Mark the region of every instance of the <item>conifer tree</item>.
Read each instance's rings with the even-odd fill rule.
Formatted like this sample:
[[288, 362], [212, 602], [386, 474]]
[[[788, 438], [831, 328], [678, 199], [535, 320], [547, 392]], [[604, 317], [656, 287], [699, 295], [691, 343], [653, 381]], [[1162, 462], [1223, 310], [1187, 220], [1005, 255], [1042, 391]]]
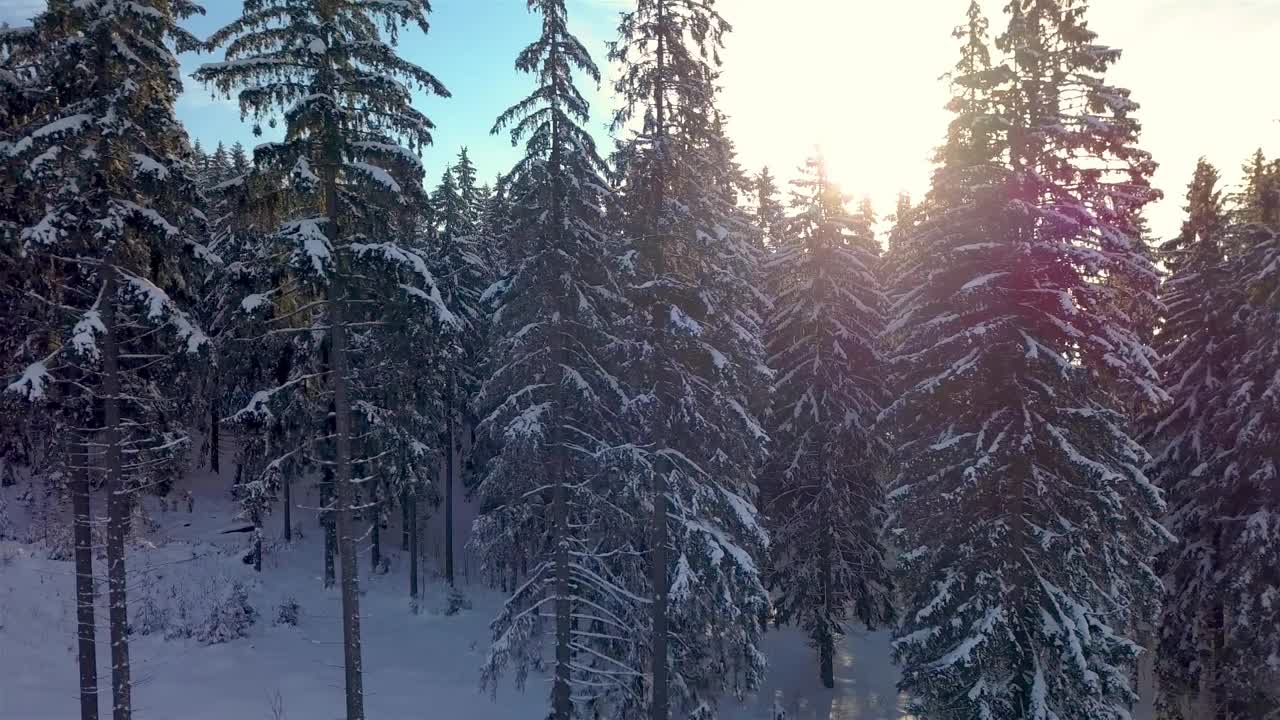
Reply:
[[1120, 390], [1139, 392], [1152, 403], [1165, 400], [1150, 362], [1152, 352], [1133, 329], [1123, 308], [1149, 302], [1134, 283], [1109, 282], [1117, 274], [1154, 276], [1154, 270], [1136, 250], [1131, 212], [1158, 196], [1147, 183], [1155, 164], [1135, 145], [1139, 128], [1128, 92], [1107, 84], [1105, 74], [1120, 52], [1097, 44], [1081, 4], [1067, 0], [1008, 3], [1009, 26], [996, 42], [1004, 57], [985, 69], [985, 22], [976, 3], [959, 35], [968, 41], [954, 83], [956, 112], [906, 264], [898, 272], [889, 336], [897, 342], [894, 361], [900, 396], [883, 414], [896, 448], [893, 531], [903, 548], [898, 575], [907, 603], [894, 647], [915, 712], [936, 719], [1126, 719], [1137, 696], [1131, 685], [1135, 627], [1152, 620], [1160, 586], [1149, 559], [1166, 533], [1156, 520], [1163, 507], [1158, 492], [1143, 473], [1149, 457], [1128, 434]]
[[[42, 188], [33, 182], [25, 163], [12, 161], [8, 152], [30, 129], [30, 125], [57, 108], [55, 99], [42, 88], [52, 84], [45, 75], [57, 69], [41, 52], [55, 43], [46, 24], [37, 38], [35, 27], [16, 29], [0, 26], [0, 308], [0, 388], [22, 377], [31, 358], [30, 346], [45, 347], [57, 341], [63, 319], [48, 315], [46, 306], [36, 299], [42, 295], [27, 270], [31, 262], [23, 248], [24, 230], [37, 222], [43, 211]], [[4, 466], [0, 488], [12, 484], [14, 467], [27, 466], [34, 475], [47, 475], [52, 485], [64, 477], [71, 497], [75, 571], [76, 637], [81, 720], [99, 719], [97, 655], [96, 597], [88, 448], [67, 438], [92, 425], [92, 398], [73, 391], [58, 399], [57, 387], [41, 388], [41, 398], [53, 399], [35, 411], [20, 394], [31, 394], [19, 384], [0, 394], [0, 461]], [[83, 382], [86, 373], [65, 366], [62, 373], [69, 383]], [[4, 501], [0, 498], [0, 537], [10, 531]]]
[[1164, 552], [1165, 601], [1160, 622], [1158, 667], [1162, 715], [1169, 718], [1183, 717], [1184, 704], [1199, 699], [1202, 678], [1213, 663], [1212, 648], [1217, 642], [1221, 611], [1212, 594], [1216, 566], [1217, 526], [1201, 505], [1203, 480], [1196, 470], [1217, 453], [1219, 439], [1213, 428], [1214, 417], [1222, 404], [1228, 372], [1235, 360], [1232, 294], [1225, 283], [1227, 217], [1216, 168], [1201, 158], [1187, 192], [1186, 219], [1178, 236], [1161, 245], [1161, 257], [1171, 273], [1161, 296], [1167, 312], [1157, 341], [1161, 359], [1158, 368], [1171, 400], [1144, 420], [1145, 444], [1153, 456], [1151, 477], [1164, 491], [1169, 507], [1167, 526], [1178, 541]]
[[451, 357], [444, 381], [444, 422], [441, 432], [445, 473], [442, 497], [444, 518], [445, 580], [452, 587], [455, 580], [454, 526], [460, 445], [470, 418], [468, 412], [479, 381], [477, 368], [481, 361], [487, 332], [482, 298], [495, 277], [495, 269], [486, 262], [481, 247], [486, 241], [481, 232], [481, 208], [474, 167], [464, 147], [455, 164], [447, 167], [432, 199], [435, 244], [432, 269], [441, 280], [441, 290], [446, 300], [468, 324], [470, 332], [455, 336], [451, 346]]
[[[483, 682], [492, 687], [500, 673], [512, 670], [521, 685], [531, 669], [547, 664], [552, 676], [550, 718], [637, 717], [643, 707], [636, 681], [644, 670], [630, 637], [644, 617], [644, 604], [634, 583], [643, 579], [641, 556], [633, 540], [644, 531], [639, 501], [613, 464], [622, 428], [618, 411], [628, 399], [616, 374], [614, 326], [624, 307], [610, 268], [614, 245], [603, 210], [609, 201], [604, 164], [587, 129], [590, 108], [572, 80], [575, 71], [598, 83], [599, 71], [586, 48], [570, 31], [564, 0], [529, 0], [528, 7], [542, 16], [541, 36], [518, 55], [516, 69], [535, 75], [537, 88], [498, 119], [494, 132], [510, 130], [513, 142], [525, 141], [525, 153], [505, 183], [513, 188], [510, 226], [514, 266], [497, 287], [489, 371], [478, 400], [482, 415], [479, 431], [495, 449], [478, 489], [483, 511], [474, 524], [474, 544], [492, 570], [501, 571], [510, 556], [526, 551], [532, 556], [528, 579], [516, 589], [493, 624], [494, 643], [484, 666]], [[554, 657], [549, 664], [540, 660], [549, 636]]]
[[785, 231], [786, 211], [778, 196], [780, 192], [775, 179], [766, 165], [754, 179], [755, 222], [762, 234], [762, 242], [766, 248], [771, 248], [780, 243]]
[[914, 207], [910, 193], [903, 191], [898, 194], [894, 214], [892, 218], [894, 225], [887, 239], [887, 253], [894, 254], [901, 250], [902, 241], [911, 235], [911, 224]]
[[1280, 717], [1280, 531], [1280, 357], [1280, 167], [1273, 167], [1256, 186], [1255, 207], [1249, 211], [1253, 221], [1232, 227], [1227, 246], [1239, 249], [1230, 266], [1230, 274], [1240, 291], [1234, 319], [1239, 343], [1213, 424], [1221, 449], [1194, 473], [1201, 479], [1199, 508], [1215, 528], [1213, 549], [1217, 559], [1211, 598], [1222, 606], [1220, 616], [1214, 619], [1222, 637], [1212, 644], [1213, 657], [1201, 686], [1208, 691], [1214, 716], [1230, 720]]
[[727, 692], [738, 695], [758, 687], [764, 667], [758, 622], [768, 605], [758, 566], [767, 538], [755, 512], [756, 476], [767, 436], [753, 412], [760, 406], [759, 389], [768, 385], [753, 287], [756, 257], [749, 218], [732, 203], [732, 169], [723, 163], [731, 155], [715, 103], [718, 51], [729, 27], [710, 1], [640, 0], [622, 16], [610, 57], [621, 64], [616, 89], [623, 102], [614, 128], [634, 122], [635, 133], [621, 149], [624, 234], [631, 240], [629, 294], [636, 309], [626, 335], [634, 343], [629, 374], [637, 396], [628, 406], [633, 444], [651, 448], [651, 470], [641, 479], [653, 514], [645, 557], [650, 574], [651, 633], [643, 650], [651, 664], [651, 718], [665, 720], [673, 713], [698, 718], [715, 717], [718, 697]]
[[[332, 501], [341, 566], [347, 720], [362, 720], [364, 713], [358, 584], [353, 516], [357, 467], [361, 478], [394, 477], [408, 449], [424, 443], [417, 427], [401, 423], [388, 391], [414, 359], [390, 351], [406, 337], [423, 340], [461, 323], [446, 305], [423, 254], [413, 247], [414, 231], [426, 201], [421, 189], [423, 173], [417, 152], [431, 143], [432, 122], [412, 106], [412, 89], [447, 96], [444, 87], [428, 72], [398, 56], [394, 47], [400, 31], [410, 25], [427, 32], [427, 4], [421, 0], [390, 2], [347, 0], [246, 0], [242, 16], [213, 35], [210, 45], [226, 45], [226, 61], [202, 65], [195, 77], [227, 93], [237, 90], [242, 110], [259, 122], [281, 112], [286, 126], [284, 140], [259, 146], [254, 153], [255, 167], [288, 187], [290, 203], [277, 209], [282, 221], [246, 259], [260, 284], [240, 305], [268, 326], [263, 335], [296, 331], [304, 338], [322, 338], [321, 345], [293, 363], [285, 379], [255, 393], [236, 417], [264, 423], [308, 386], [322, 381], [327, 392], [307, 400], [313, 440], [307, 447], [332, 470]], [[259, 476], [267, 486], [276, 463], [298, 448], [287, 448], [275, 457], [262, 457]], [[317, 447], [315, 441], [328, 436], [333, 443]]]
[[1264, 200], [1271, 192], [1280, 191], [1280, 160], [1268, 161], [1263, 149], [1258, 148], [1242, 168], [1244, 179], [1240, 191], [1233, 196], [1232, 222], [1241, 226], [1251, 224], [1264, 224], [1265, 211]]
[[244, 145], [238, 141], [233, 144], [229, 154], [229, 158], [231, 166], [231, 177], [237, 177], [243, 176], [250, 168], [251, 163]]
[[860, 621], [871, 628], [893, 618], [890, 584], [881, 537], [885, 507], [878, 469], [886, 448], [872, 426], [888, 400], [879, 341], [884, 325], [885, 301], [877, 275], [879, 250], [866, 209], [855, 215], [847, 209], [848, 198], [828, 175], [824, 157], [819, 153], [807, 160], [801, 179], [793, 181], [792, 215], [766, 271], [774, 308], [767, 327], [769, 366], [777, 373], [768, 428], [773, 445], [769, 474], [780, 484], [770, 506], [772, 566], [770, 585], [779, 622], [795, 622], [804, 628], [818, 652], [823, 686], [833, 688], [835, 650], [847, 622]]
[[215, 259], [202, 244], [204, 231], [188, 141], [173, 112], [181, 85], [174, 51], [193, 47], [196, 41], [177, 24], [201, 8], [190, 2], [85, 0], [52, 2], [27, 30], [0, 35], [8, 59], [31, 63], [26, 78], [39, 78], [57, 90], [34, 99], [0, 145], [6, 173], [26, 185], [26, 212], [18, 211], [14, 236], [20, 281], [42, 341], [24, 344], [21, 375], [6, 382], [8, 389], [32, 400], [53, 399], [70, 440], [76, 500], [77, 582], [83, 717], [97, 716], [92, 646], [83, 613], [92, 603], [91, 581], [87, 466], [104, 471], [108, 497], [107, 562], [113, 720], [127, 720], [132, 714], [125, 541], [136, 491], [171, 479], [188, 439], [178, 424], [182, 411], [178, 395], [206, 338], [185, 310], [197, 263]]
[[[1280, 639], [1275, 594], [1279, 538], [1276, 447], [1280, 440], [1280, 380], [1275, 373], [1280, 361], [1276, 260], [1280, 258], [1280, 186], [1269, 175], [1260, 152], [1232, 215], [1237, 219], [1217, 236], [1223, 225], [1220, 206], [1190, 216], [1183, 235], [1197, 229], [1202, 235], [1179, 246], [1190, 252], [1179, 272], [1186, 284], [1170, 293], [1170, 311], [1170, 342], [1182, 341], [1166, 363], [1170, 373], [1181, 370], [1173, 401], [1152, 433], [1161, 471], [1172, 498], [1171, 526], [1181, 543], [1168, 553], [1166, 580], [1168, 602], [1161, 627], [1161, 716], [1169, 719], [1205, 716], [1235, 720], [1272, 717], [1279, 713]], [[1191, 199], [1217, 198], [1192, 185]]]

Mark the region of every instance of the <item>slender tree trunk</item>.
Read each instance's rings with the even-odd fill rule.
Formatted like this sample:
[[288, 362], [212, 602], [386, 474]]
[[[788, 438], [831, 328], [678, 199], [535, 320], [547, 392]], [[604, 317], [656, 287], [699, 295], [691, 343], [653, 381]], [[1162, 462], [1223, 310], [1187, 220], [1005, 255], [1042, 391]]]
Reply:
[[[572, 715], [571, 666], [572, 621], [568, 483], [566, 450], [561, 441], [563, 420], [566, 410], [562, 389], [565, 384], [565, 339], [557, 331], [553, 336], [553, 361], [559, 368], [559, 379], [555, 386], [555, 412], [561, 416], [556, 418], [549, 448], [552, 454], [553, 510], [555, 585], [554, 613], [555, 619], [555, 672], [552, 696], [552, 720], [570, 720]], [[552, 145], [550, 155], [551, 183], [550, 189], [551, 235], [543, 238], [556, 248], [564, 246], [561, 229], [564, 225], [561, 143], [557, 120], [553, 115], [551, 122]], [[564, 305], [564, 295], [556, 297], [557, 315], [562, 322], [571, 315]]]
[[568, 527], [568, 503], [564, 469], [565, 464], [562, 450], [557, 443], [552, 450], [557, 456], [552, 470], [555, 474], [553, 496], [553, 519], [556, 535], [555, 562], [555, 595], [554, 604], [555, 626], [555, 671], [552, 695], [552, 720], [570, 720], [572, 708], [571, 703], [570, 670], [571, 617]]
[[292, 482], [291, 473], [285, 471], [282, 475], [283, 519], [284, 527], [283, 536], [286, 543], [292, 543], [292, 522], [291, 517], [292, 505], [291, 488]]
[[402, 493], [401, 502], [401, 510], [402, 518], [401, 527], [402, 531], [401, 536], [401, 551], [406, 552], [410, 550], [410, 519], [409, 494], [407, 491]]
[[820, 674], [823, 686], [829, 689], [834, 687], [834, 635], [832, 627], [832, 542], [829, 522], [823, 522], [825, 531], [821, 540], [820, 555], [821, 587], [823, 604], [822, 609], [823, 619], [818, 639], [820, 667]]
[[667, 480], [664, 467], [665, 461], [654, 471], [654, 522], [652, 556], [652, 579], [654, 595], [653, 610], [653, 683], [652, 720], [667, 720], [669, 715], [668, 674], [668, 639], [667, 536]]
[[448, 383], [449, 400], [446, 409], [446, 422], [445, 491], [444, 495], [445, 511], [444, 547], [445, 551], [445, 574], [447, 583], [451, 587], [455, 585], [453, 540], [454, 528], [454, 499], [453, 494], [455, 449], [453, 411], [454, 378], [451, 371]]
[[260, 573], [262, 568], [263, 550], [263, 531], [261, 518], [260, 514], [255, 513], [254, 518], [254, 571]]
[[106, 268], [101, 314], [104, 329], [102, 347], [103, 369], [102, 391], [104, 402], [107, 451], [108, 526], [107, 539], [109, 626], [112, 672], [112, 720], [131, 720], [131, 690], [129, 648], [127, 633], [127, 578], [125, 560], [125, 542], [129, 527], [130, 501], [123, 474], [120, 427], [121, 422], [119, 401], [120, 387], [118, 332], [115, 319], [115, 267], [109, 263]]
[[[98, 720], [99, 714], [96, 657], [96, 640], [95, 599], [91, 521], [91, 505], [87, 468], [81, 467], [73, 470], [71, 489], [74, 518], [73, 526], [75, 549], [78, 661], [79, 667], [81, 720]], [[80, 461], [87, 464], [87, 457]]]
[[410, 596], [413, 609], [417, 613], [419, 598], [419, 535], [417, 523], [417, 510], [416, 495], [407, 494], [405, 501], [408, 511], [407, 515], [409, 550], [408, 554], [410, 565]]
[[[362, 677], [362, 663], [357, 562], [353, 532], [352, 509], [354, 495], [351, 461], [351, 411], [348, 393], [348, 360], [346, 344], [346, 302], [341, 258], [338, 254], [338, 259], [328, 286], [328, 304], [330, 328], [330, 378], [333, 395], [335, 418], [335, 459], [337, 502], [337, 529], [340, 554], [347, 720], [364, 720]], [[337, 199], [336, 176], [339, 159], [331, 141], [330, 156], [325, 179], [325, 206], [329, 238], [336, 254], [338, 203]]]
[[382, 563], [381, 542], [381, 510], [377, 497], [373, 499], [372, 518], [370, 530], [371, 538], [371, 572], [378, 573]]
[[216, 383], [211, 391], [210, 406], [210, 430], [209, 445], [210, 451], [209, 466], [212, 473], [216, 476], [220, 476], [220, 434], [218, 388]]
[[[1034, 621], [1027, 615], [1033, 610], [1028, 599], [1030, 590], [1034, 583], [1033, 575], [1026, 566], [1026, 556], [1023, 550], [1027, 532], [1025, 509], [1025, 489], [1032, 476], [1031, 458], [1025, 454], [1010, 463], [1012, 486], [1007, 491], [1009, 533], [1006, 542], [1006, 562], [1012, 573], [1009, 604], [1012, 609], [1010, 624], [1012, 639], [1016, 647], [1024, 648], [1023, 653], [1031, 653], [1033, 646], [1028, 627]], [[1013, 678], [1013, 683], [1018, 693], [1029, 706], [1029, 698], [1032, 689], [1027, 677], [1024, 673]]]
[[335, 571], [336, 537], [332, 505], [334, 501], [333, 482], [333, 472], [331, 467], [326, 467], [324, 471], [324, 479], [321, 485], [321, 507], [320, 518], [324, 539], [324, 570], [323, 587], [327, 589], [335, 587]]
[[[654, 510], [652, 561], [652, 580], [654, 597], [652, 611], [653, 632], [652, 691], [651, 720], [669, 720], [667, 542], [667, 482], [666, 467], [671, 463], [660, 459], [653, 478]], [[666, 0], [659, 0], [657, 7], [658, 40], [656, 51], [656, 75], [654, 85], [659, 177], [654, 179], [654, 253], [656, 274], [665, 275], [665, 239], [662, 235], [665, 198], [666, 168], [666, 118], [664, 77], [666, 69], [665, 24]], [[653, 321], [658, 322], [656, 312]]]

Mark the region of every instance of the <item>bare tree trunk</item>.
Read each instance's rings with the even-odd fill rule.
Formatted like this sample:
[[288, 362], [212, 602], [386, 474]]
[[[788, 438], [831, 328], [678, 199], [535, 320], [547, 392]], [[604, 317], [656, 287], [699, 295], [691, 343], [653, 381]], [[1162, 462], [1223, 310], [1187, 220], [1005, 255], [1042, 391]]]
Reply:
[[446, 465], [444, 502], [445, 506], [445, 536], [444, 540], [445, 558], [445, 575], [447, 583], [451, 588], [455, 585], [454, 568], [453, 528], [454, 522], [454, 502], [453, 495], [455, 442], [454, 438], [453, 407], [454, 379], [451, 371], [448, 382], [449, 399], [446, 409], [446, 448], [445, 461]]
[[[823, 604], [822, 608], [823, 622], [818, 639], [820, 666], [820, 674], [823, 686], [829, 689], [834, 687], [834, 638], [832, 630], [832, 540], [829, 531], [823, 533], [820, 549], [820, 564]], [[824, 523], [824, 528], [830, 528], [829, 523]]]
[[335, 437], [336, 456], [337, 526], [341, 576], [347, 720], [363, 720], [362, 666], [357, 565], [352, 517], [353, 493], [350, 456], [350, 406], [347, 394], [347, 364], [344, 310], [345, 301], [337, 277], [330, 282], [331, 368], [337, 431]]
[[[341, 572], [344, 650], [347, 720], [364, 720], [362, 666], [357, 559], [353, 534], [352, 509], [354, 495], [351, 461], [351, 411], [348, 393], [348, 364], [345, 317], [346, 301], [342, 278], [341, 256], [339, 256], [328, 286], [328, 304], [330, 328], [330, 378], [333, 395], [335, 419], [335, 459], [337, 502], [337, 527]], [[338, 214], [336, 179], [338, 159], [332, 146], [325, 178], [325, 204], [330, 242], [336, 246], [336, 226]]]
[[[73, 470], [71, 488], [74, 519], [73, 527], [75, 548], [78, 662], [79, 666], [81, 720], [97, 720], [99, 716], [96, 656], [96, 631], [91, 520], [91, 509], [87, 468], [80, 467]], [[87, 465], [87, 457], [79, 461]]]
[[378, 498], [374, 496], [371, 509], [372, 515], [370, 532], [371, 536], [371, 572], [378, 573], [382, 563], [381, 542], [381, 507]]
[[557, 458], [553, 468], [554, 473], [553, 518], [556, 535], [555, 562], [555, 595], [554, 604], [555, 626], [555, 672], [552, 696], [552, 720], [570, 720], [572, 708], [571, 703], [570, 670], [571, 617], [568, 527], [568, 503], [565, 477], [563, 452], [557, 443], [552, 449]]
[[[652, 690], [651, 720], [669, 720], [668, 640], [667, 532], [667, 479], [665, 467], [670, 462], [660, 460], [653, 477], [654, 507], [653, 545], [651, 549], [653, 597], [652, 618], [653, 625]], [[666, 118], [664, 78], [666, 67], [665, 1], [657, 4], [656, 21], [659, 25], [654, 86], [655, 104], [654, 117], [660, 163], [666, 161]], [[665, 274], [665, 256], [661, 234], [664, 213], [666, 176], [659, 176], [654, 183], [654, 216], [655, 270], [658, 275]], [[660, 166], [659, 171], [665, 174], [665, 170]]]
[[401, 502], [401, 527], [402, 531], [401, 536], [401, 551], [406, 552], [410, 550], [410, 523], [409, 492], [402, 493]]
[[211, 390], [210, 407], [210, 431], [209, 444], [210, 452], [209, 465], [210, 469], [215, 476], [220, 475], [220, 434], [218, 388], [216, 382]]
[[327, 589], [335, 586], [335, 572], [336, 537], [332, 506], [334, 501], [333, 482], [333, 472], [331, 467], [326, 467], [324, 471], [324, 479], [321, 485], [321, 506], [320, 519], [324, 536], [324, 572], [323, 587]]
[[254, 512], [254, 528], [253, 532], [254, 546], [253, 554], [254, 556], [254, 571], [260, 573], [262, 568], [263, 550], [263, 531], [261, 518], [259, 514]]
[[409, 545], [410, 579], [410, 597], [415, 614], [418, 610], [419, 592], [419, 539], [416, 495], [407, 494], [405, 501], [406, 507], [408, 508], [407, 517]]
[[652, 614], [653, 630], [653, 661], [652, 673], [653, 679], [652, 720], [667, 720], [669, 716], [668, 663], [668, 636], [667, 539], [667, 487], [665, 471], [660, 465], [654, 473], [654, 522], [652, 556], [652, 578], [654, 597]]
[[292, 522], [291, 517], [292, 505], [291, 488], [292, 482], [291, 473], [285, 471], [282, 475], [282, 481], [283, 517], [284, 529], [283, 536], [286, 543], [292, 543]]
[[115, 268], [108, 263], [105, 273], [101, 318], [104, 327], [102, 352], [103, 364], [102, 388], [107, 446], [107, 465], [108, 513], [107, 544], [109, 623], [112, 675], [112, 720], [131, 720], [131, 690], [129, 648], [127, 633], [127, 579], [125, 561], [125, 544], [130, 518], [130, 501], [123, 474], [120, 428], [121, 421], [119, 399], [120, 390], [118, 332], [115, 321]]

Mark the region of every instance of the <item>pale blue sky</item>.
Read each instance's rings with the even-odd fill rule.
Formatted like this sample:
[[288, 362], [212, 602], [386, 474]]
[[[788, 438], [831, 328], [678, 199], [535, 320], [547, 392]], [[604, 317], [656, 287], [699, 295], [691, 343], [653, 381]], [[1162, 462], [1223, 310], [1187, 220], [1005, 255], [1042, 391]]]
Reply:
[[[418, 105], [437, 125], [434, 146], [424, 153], [429, 185], [435, 186], [446, 163], [452, 162], [460, 149], [466, 145], [485, 182], [511, 165], [518, 156], [507, 135], [493, 136], [488, 132], [500, 113], [530, 92], [531, 79], [513, 69], [516, 54], [538, 35], [539, 17], [528, 12], [524, 0], [432, 0], [431, 32], [425, 36], [415, 29], [401, 36], [401, 53], [407, 58], [432, 72], [453, 95], [449, 98], [419, 96]], [[187, 91], [179, 103], [179, 113], [191, 134], [211, 149], [219, 139], [229, 143], [239, 139], [250, 148], [262, 140], [252, 137], [251, 122], [240, 123], [238, 105], [189, 80]], [[605, 41], [612, 36], [615, 12], [608, 7], [608, 0], [577, 2], [571, 11], [576, 30], [593, 51], [598, 65], [605, 66]], [[203, 0], [207, 16], [190, 18], [187, 28], [203, 38], [239, 15], [239, 0]], [[608, 100], [593, 104], [593, 124], [604, 137], [609, 119]], [[204, 62], [223, 59], [220, 51], [212, 55], [188, 54], [181, 59], [188, 74]], [[598, 90], [593, 87], [582, 89], [591, 98]]]
[[[734, 26], [725, 53], [723, 106], [744, 165], [753, 170], [766, 163], [787, 178], [816, 142], [823, 144], [840, 179], [851, 192], [870, 195], [882, 213], [890, 211], [900, 188], [919, 194], [928, 186], [928, 155], [941, 138], [947, 121], [945, 87], [936, 79], [956, 61], [956, 45], [948, 33], [962, 19], [968, 0], [920, 0], [872, 3], [843, 0], [720, 0], [719, 7]], [[1154, 227], [1162, 236], [1177, 232], [1184, 189], [1198, 156], [1207, 155], [1234, 182], [1241, 162], [1258, 146], [1280, 155], [1280, 93], [1264, 79], [1275, 66], [1274, 46], [1280, 34], [1280, 0], [1094, 0], [1090, 19], [1102, 42], [1125, 50], [1111, 79], [1132, 89], [1145, 127], [1143, 144], [1162, 166], [1155, 180], [1168, 199], [1149, 210]], [[468, 146], [484, 179], [506, 168], [516, 155], [507, 138], [488, 135], [494, 117], [528, 90], [529, 80], [511, 69], [516, 52], [536, 34], [538, 19], [527, 12], [525, 0], [435, 0], [431, 34], [407, 33], [402, 44], [405, 54], [437, 75], [454, 97], [425, 99], [420, 105], [439, 126], [435, 145], [424, 156], [431, 185], [462, 145]], [[178, 110], [193, 136], [210, 146], [219, 139], [256, 143], [233, 103], [218, 98], [191, 82]], [[606, 41], [613, 37], [616, 12], [627, 0], [568, 0], [572, 24], [603, 67]], [[239, 0], [203, 0], [209, 15], [191, 20], [190, 29], [203, 37], [239, 13]], [[44, 4], [39, 0], [0, 0], [0, 20], [21, 20]], [[602, 135], [613, 105], [607, 89], [583, 89], [595, 98], [593, 127]], [[984, 0], [998, 33], [1002, 0]], [[182, 64], [189, 71], [212, 57], [185, 56]]]

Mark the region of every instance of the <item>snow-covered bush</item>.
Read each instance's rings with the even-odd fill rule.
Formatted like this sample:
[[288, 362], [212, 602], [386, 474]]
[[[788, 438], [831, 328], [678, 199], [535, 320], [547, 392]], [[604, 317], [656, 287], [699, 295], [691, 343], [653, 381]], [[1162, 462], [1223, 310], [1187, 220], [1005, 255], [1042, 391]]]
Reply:
[[258, 614], [249, 602], [247, 586], [239, 581], [234, 581], [229, 584], [218, 585], [204, 621], [197, 627], [194, 636], [197, 641], [207, 645], [224, 643], [247, 636], [249, 628], [256, 623]]
[[260, 617], [249, 599], [249, 588], [246, 583], [220, 573], [201, 577], [196, 572], [171, 570], [149, 582], [142, 584], [133, 607], [130, 622], [131, 631], [138, 635], [162, 634], [166, 640], [193, 639], [202, 644], [218, 644], [245, 637]]
[[9, 515], [8, 503], [4, 493], [0, 492], [0, 541], [14, 536], [13, 524]]
[[170, 617], [170, 607], [159, 600], [153, 595], [147, 594], [140, 597], [134, 607], [133, 615], [129, 625], [131, 632], [137, 635], [144, 636], [166, 633], [169, 629]]
[[297, 601], [293, 596], [289, 596], [278, 606], [276, 615], [275, 624], [278, 625], [297, 626], [301, 615], [301, 609]]
[[452, 616], [456, 615], [463, 610], [469, 610], [473, 607], [470, 601], [458, 588], [452, 587], [447, 596], [444, 612], [445, 616]]

